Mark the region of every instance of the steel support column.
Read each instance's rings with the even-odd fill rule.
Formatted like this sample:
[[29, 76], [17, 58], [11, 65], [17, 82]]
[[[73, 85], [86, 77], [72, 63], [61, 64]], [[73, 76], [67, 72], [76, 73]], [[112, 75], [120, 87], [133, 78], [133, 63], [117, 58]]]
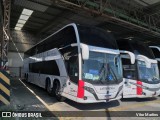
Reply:
[[7, 66], [8, 58], [7, 60], [8, 49], [8, 45], [10, 38], [10, 31], [9, 27], [10, 21], [10, 12], [11, 4], [11, 0], [3, 0], [3, 10], [4, 8], [3, 13], [4, 11], [3, 18], [3, 38], [1, 42], [1, 57], [0, 55], [1, 59], [1, 67], [4, 68]]

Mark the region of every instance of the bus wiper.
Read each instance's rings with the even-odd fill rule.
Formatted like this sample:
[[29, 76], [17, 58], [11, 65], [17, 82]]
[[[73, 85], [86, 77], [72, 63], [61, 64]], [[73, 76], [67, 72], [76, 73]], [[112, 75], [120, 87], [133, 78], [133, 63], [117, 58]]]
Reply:
[[159, 80], [157, 77], [153, 76], [152, 80], [156, 81]]
[[101, 68], [100, 67], [100, 72], [99, 77], [100, 75], [99, 80], [102, 84], [104, 84], [102, 80], [102, 79], [105, 69], [104, 62]]
[[118, 81], [117, 77], [114, 71], [110, 65], [108, 63], [108, 70], [112, 70], [110, 71], [114, 77], [117, 83]]

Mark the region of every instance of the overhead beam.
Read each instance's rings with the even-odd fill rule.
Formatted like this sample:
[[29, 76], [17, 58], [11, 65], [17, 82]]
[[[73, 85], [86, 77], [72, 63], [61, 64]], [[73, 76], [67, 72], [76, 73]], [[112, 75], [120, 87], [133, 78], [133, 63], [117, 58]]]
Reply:
[[66, 11], [66, 10], [62, 12], [60, 12], [62, 13], [56, 16], [46, 24], [40, 29], [41, 30], [37, 32], [37, 35], [39, 35], [44, 32], [48, 31], [49, 29], [53, 29], [53, 26], [54, 28], [57, 24], [57, 23], [61, 21], [63, 15], [63, 18], [67, 16], [67, 17], [73, 15], [73, 12], [72, 15], [70, 11]]
[[[152, 25], [150, 21], [150, 15], [149, 17], [148, 15], [149, 19], [147, 18], [145, 19], [148, 21], [142, 21], [138, 18], [133, 18], [133, 16], [129, 16], [124, 13], [123, 13], [116, 11], [110, 7], [110, 8], [107, 7], [105, 8], [103, 13], [99, 10], [101, 3], [100, 5], [96, 3], [91, 1], [92, 0], [87, 1], [85, 6], [81, 7], [83, 6], [77, 2], [72, 1], [72, 2], [68, 0], [59, 0], [58, 2], [57, 0], [57, 5], [65, 7], [67, 10], [68, 8], [73, 10], [76, 11], [84, 10], [89, 12], [98, 16], [102, 16], [102, 17], [106, 18], [106, 21], [112, 22], [119, 25], [124, 26], [128, 26], [130, 29], [143, 32], [145, 34], [150, 34], [152, 36], [160, 37], [160, 29], [155, 26]], [[85, 0], [78, 0], [82, 2]]]
[[159, 8], [160, 6], [160, 2], [157, 2], [157, 3], [150, 5], [144, 8], [144, 10], [149, 10], [147, 11], [151, 10], [150, 11], [153, 9], [154, 9], [158, 7]]

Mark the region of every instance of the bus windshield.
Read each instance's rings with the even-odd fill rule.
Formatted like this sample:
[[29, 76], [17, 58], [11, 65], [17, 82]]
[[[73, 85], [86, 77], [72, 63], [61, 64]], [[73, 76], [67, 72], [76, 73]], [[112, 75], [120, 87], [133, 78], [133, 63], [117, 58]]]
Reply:
[[96, 52], [90, 51], [89, 55], [89, 59], [83, 61], [83, 64], [82, 69], [83, 67], [82, 76], [83, 80], [90, 83], [101, 84], [113, 84], [120, 83], [122, 80], [122, 72], [121, 67], [122, 67], [121, 63], [120, 56], [116, 54], [112, 54]]
[[159, 77], [158, 69], [158, 65], [154, 63], [151, 64], [151, 68], [147, 68], [145, 62], [143, 61], [139, 61], [137, 62], [138, 66], [139, 79], [144, 82], [149, 83], [155, 83], [160, 82]]

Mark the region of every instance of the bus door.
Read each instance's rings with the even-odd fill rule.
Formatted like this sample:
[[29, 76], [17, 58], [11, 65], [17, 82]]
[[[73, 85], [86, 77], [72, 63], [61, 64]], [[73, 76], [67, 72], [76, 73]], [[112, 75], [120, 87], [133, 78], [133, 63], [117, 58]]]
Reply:
[[[79, 76], [79, 69], [78, 54], [77, 47], [72, 47], [66, 50], [65, 51], [63, 55], [65, 62], [66, 69], [68, 74], [68, 79], [66, 85], [67, 83], [67, 87], [65, 88], [67, 93], [72, 97], [75, 97], [73, 98], [77, 97], [78, 86]], [[61, 52], [63, 52], [62, 50]]]

